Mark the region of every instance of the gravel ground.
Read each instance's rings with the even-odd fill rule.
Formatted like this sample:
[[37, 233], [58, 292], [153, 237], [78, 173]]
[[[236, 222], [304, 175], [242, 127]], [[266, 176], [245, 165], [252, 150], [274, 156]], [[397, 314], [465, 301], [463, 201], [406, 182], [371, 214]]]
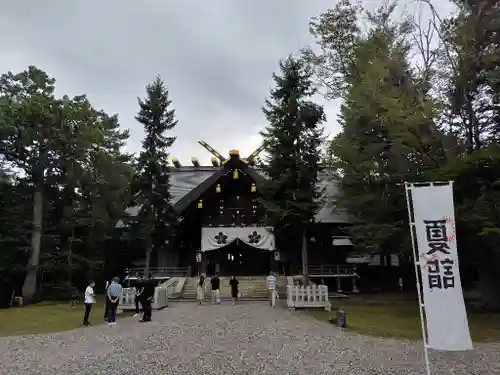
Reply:
[[[273, 375], [328, 374], [385, 374], [424, 374], [421, 344], [362, 336], [340, 331], [327, 323], [318, 321], [304, 314], [279, 308], [273, 309], [264, 303], [250, 302], [233, 307], [229, 304], [199, 306], [194, 303], [173, 303], [170, 308], [154, 313], [152, 323], [137, 323], [134, 318], [121, 319], [115, 327], [103, 325], [54, 334], [4, 338], [0, 338], [0, 375], [59, 374], [71, 375], [88, 374], [148, 374], [157, 375], [184, 374], [188, 375], [257, 374]], [[433, 374], [489, 374], [500, 374], [500, 344], [477, 345], [474, 351], [463, 353], [430, 354], [433, 364]]]

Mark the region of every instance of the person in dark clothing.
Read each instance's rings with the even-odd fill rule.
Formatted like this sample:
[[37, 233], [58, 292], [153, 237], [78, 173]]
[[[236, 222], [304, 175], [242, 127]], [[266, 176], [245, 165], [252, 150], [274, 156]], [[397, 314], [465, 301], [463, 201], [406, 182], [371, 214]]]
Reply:
[[[104, 321], [107, 322], [108, 322], [108, 318], [109, 304], [109, 300], [110, 299], [106, 298], [105, 301]], [[107, 295], [108, 288], [111, 283], [112, 282], [108, 280], [105, 284], [105, 294]]]
[[238, 289], [239, 281], [234, 277], [236, 276], [232, 276], [229, 283], [231, 288], [231, 294], [233, 305], [233, 306], [235, 305], [238, 298], [239, 291]]
[[155, 289], [155, 281], [150, 277], [144, 282], [144, 286], [140, 295], [141, 297], [141, 304], [143, 308], [143, 318], [139, 321], [143, 322], [147, 322], [151, 321], [152, 315], [152, 306]]
[[220, 279], [217, 273], [210, 279], [211, 284], [211, 288], [212, 302], [219, 304], [220, 304]]

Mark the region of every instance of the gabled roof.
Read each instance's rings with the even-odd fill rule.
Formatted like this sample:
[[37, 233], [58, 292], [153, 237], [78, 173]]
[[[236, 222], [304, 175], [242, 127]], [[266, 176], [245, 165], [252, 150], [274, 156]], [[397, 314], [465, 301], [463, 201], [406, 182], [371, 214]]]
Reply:
[[[171, 185], [171, 193], [172, 199], [171, 203], [175, 206], [178, 202], [194, 189], [216, 174], [222, 168], [218, 167], [201, 167], [197, 168], [193, 167], [183, 167], [179, 168], [171, 168], [171, 177], [170, 181]], [[136, 216], [139, 211], [138, 205], [133, 207], [127, 208], [126, 213], [131, 216]]]
[[[262, 178], [250, 167], [245, 163], [236, 158], [231, 159], [210, 176], [204, 180], [198, 185], [194, 187], [187, 193], [173, 204], [174, 211], [180, 214], [195, 201], [208, 189], [212, 186], [231, 169], [236, 167], [253, 179], [257, 184]], [[173, 187], [173, 182], [171, 182], [171, 183]]]
[[[171, 189], [173, 209], [180, 214], [203, 194], [208, 189], [215, 184], [220, 178], [226, 174], [227, 168], [231, 166], [230, 162], [222, 167], [211, 167], [206, 166], [194, 167], [189, 166], [171, 169]], [[318, 184], [318, 189], [324, 189], [324, 204], [316, 216], [316, 221], [322, 223], [336, 223], [340, 224], [349, 222], [348, 216], [343, 213], [335, 211], [334, 200], [339, 194], [339, 189], [337, 184], [331, 177], [331, 172], [327, 170], [320, 173], [320, 181]], [[243, 163], [239, 163], [238, 167], [258, 184], [259, 180], [268, 179], [263, 171], [257, 168], [251, 167]], [[139, 211], [139, 207], [129, 207], [126, 211], [129, 216], [136, 216]], [[121, 228], [124, 224], [120, 222], [116, 225]]]
[[351, 221], [346, 213], [335, 209], [334, 200], [340, 195], [340, 191], [337, 181], [332, 180], [331, 176], [329, 172], [325, 171], [324, 173], [320, 174], [320, 181], [318, 184], [318, 188], [324, 190], [323, 197], [323, 205], [320, 209], [315, 218], [316, 222], [329, 223], [347, 223]]
[[[332, 170], [325, 169], [319, 173], [319, 181], [317, 185], [317, 188], [323, 191], [322, 201], [323, 199], [323, 205], [318, 212], [315, 218], [316, 222], [323, 223], [336, 223], [338, 224], [347, 223], [351, 221], [346, 213], [340, 212], [335, 209], [334, 200], [340, 195], [340, 190], [337, 183], [333, 178]], [[256, 169], [254, 170], [264, 178], [268, 178], [262, 170]]]

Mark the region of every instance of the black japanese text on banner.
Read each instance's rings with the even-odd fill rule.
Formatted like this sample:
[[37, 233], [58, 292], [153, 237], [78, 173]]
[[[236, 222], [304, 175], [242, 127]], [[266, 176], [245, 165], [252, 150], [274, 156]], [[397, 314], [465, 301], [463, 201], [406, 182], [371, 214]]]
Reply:
[[452, 183], [441, 185], [408, 185], [411, 192], [419, 260], [415, 259], [420, 265], [428, 339], [427, 344], [429, 348], [440, 350], [470, 350], [472, 346], [460, 277], [456, 237]]

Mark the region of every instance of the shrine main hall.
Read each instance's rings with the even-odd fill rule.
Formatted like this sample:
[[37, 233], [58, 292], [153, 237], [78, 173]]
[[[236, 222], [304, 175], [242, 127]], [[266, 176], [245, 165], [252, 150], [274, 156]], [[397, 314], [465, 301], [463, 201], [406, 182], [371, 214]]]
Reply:
[[[209, 275], [216, 273], [224, 276], [237, 275], [259, 276], [268, 274], [270, 269], [289, 275], [302, 273], [302, 262], [300, 244], [288, 245], [280, 249], [284, 242], [277, 238], [272, 227], [264, 225], [264, 213], [259, 204], [259, 188], [267, 179], [265, 173], [256, 166], [257, 156], [265, 147], [261, 146], [246, 158], [242, 158], [237, 150], [230, 150], [228, 157], [224, 157], [205, 142], [198, 142], [214, 155], [209, 166], [201, 166], [196, 158], [191, 158], [191, 165], [182, 165], [176, 158], [172, 158], [173, 167], [171, 171], [171, 189], [173, 209], [178, 216], [179, 225], [175, 236], [164, 251], [153, 253], [151, 259], [151, 269], [185, 269], [189, 277], [203, 272]], [[307, 231], [308, 263], [309, 267], [337, 264], [345, 264], [347, 254], [353, 246], [343, 229], [348, 223], [347, 215], [337, 212], [333, 205], [338, 189], [336, 182], [331, 177], [331, 171], [322, 170], [318, 187], [325, 193], [324, 204], [316, 215], [315, 222]], [[131, 216], [137, 215], [140, 207], [131, 207], [126, 212]], [[135, 264], [139, 267], [145, 265], [143, 260]]]

